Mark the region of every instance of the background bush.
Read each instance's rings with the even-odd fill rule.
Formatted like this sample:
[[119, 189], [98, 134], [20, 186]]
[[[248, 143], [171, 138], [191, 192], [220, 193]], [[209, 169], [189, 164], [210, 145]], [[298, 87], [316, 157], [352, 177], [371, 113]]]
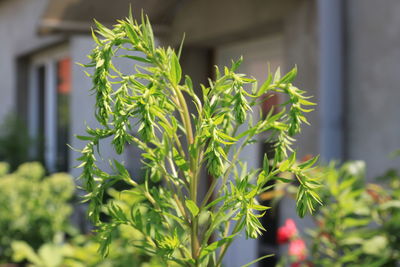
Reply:
[[[73, 210], [72, 200], [75, 187], [73, 177], [64, 173], [57, 173], [45, 177], [45, 170], [41, 164], [36, 162], [21, 164], [15, 172], [9, 173], [10, 167], [8, 163], [0, 162], [0, 263], [15, 262], [26, 263], [30, 266], [41, 267], [125, 267], [153, 267], [162, 266], [156, 257], [151, 258], [140, 253], [137, 247], [132, 246], [132, 242], [144, 241], [143, 235], [128, 226], [120, 226], [110, 233], [115, 241], [109, 248], [109, 255], [105, 260], [99, 253], [100, 245], [93, 236], [85, 235], [73, 227], [69, 218]], [[126, 208], [144, 201], [137, 193], [137, 189], [127, 190], [120, 193], [113, 189], [108, 189], [109, 201], [118, 202], [121, 207]], [[102, 213], [106, 219], [109, 213], [105, 209]]]
[[[361, 161], [351, 161], [340, 166], [334, 163], [324, 167], [320, 167], [314, 170], [314, 177], [317, 177], [323, 186], [319, 188], [318, 193], [321, 197], [324, 205], [317, 208], [314, 218], [315, 227], [307, 230], [309, 243], [307, 251], [308, 257], [300, 260], [291, 258], [289, 250], [288, 255], [282, 255], [280, 266], [285, 266], [289, 263], [295, 266], [397, 266], [400, 256], [400, 178], [396, 171], [390, 170], [374, 180], [380, 184], [366, 183], [365, 170], [365, 163]], [[275, 200], [287, 194], [293, 194], [295, 187], [281, 185], [272, 195], [270, 191], [265, 197], [275, 196]]]
[[32, 163], [23, 163], [14, 173], [8, 173], [9, 165], [6, 163], [0, 163], [0, 257], [1, 261], [5, 261], [10, 260], [11, 254], [11, 244], [13, 240], [21, 240], [26, 242], [35, 249], [39, 248], [43, 243], [53, 241], [57, 236], [61, 236], [71, 228], [68, 218], [72, 212], [72, 206], [67, 202], [72, 198], [75, 186], [72, 177], [67, 174], [61, 173], [57, 173], [44, 178], [45, 172], [43, 166], [39, 163], [34, 162]]
[[312, 238], [312, 246], [311, 251], [312, 261], [319, 266], [395, 266], [400, 257], [400, 178], [395, 171], [389, 171], [384, 175], [376, 179], [381, 185], [365, 182], [365, 163], [358, 161], [346, 163], [339, 168], [332, 164], [324, 170], [324, 174], [321, 178], [325, 185], [321, 191], [324, 201], [324, 206], [320, 208], [315, 217], [317, 227], [310, 231]]

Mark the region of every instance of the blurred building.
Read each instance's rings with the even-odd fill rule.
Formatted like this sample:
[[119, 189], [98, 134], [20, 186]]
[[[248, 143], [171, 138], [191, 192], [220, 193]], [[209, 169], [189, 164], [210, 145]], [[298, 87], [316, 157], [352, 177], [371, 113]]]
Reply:
[[[42, 158], [49, 170], [68, 170], [75, 174], [74, 164], [75, 152], [66, 147], [66, 143], [79, 148], [82, 144], [72, 136], [85, 133], [85, 124], [96, 125], [93, 114], [94, 98], [90, 94], [91, 82], [75, 62], [87, 63], [86, 56], [94, 46], [90, 34], [93, 17], [107, 25], [112, 25], [114, 21], [127, 15], [130, 2], [137, 16], [142, 8], [150, 16], [158, 41], [162, 44], [177, 45], [185, 31], [186, 37], [181, 66], [197, 83], [206, 81], [212, 73], [213, 65], [226, 65], [243, 54], [245, 60], [241, 70], [261, 80], [266, 78], [268, 61], [273, 68], [280, 66], [285, 71], [290, 70], [296, 64], [299, 70], [297, 86], [309, 92], [318, 104], [315, 111], [308, 115], [311, 126], [306, 126], [298, 140], [300, 155], [320, 154], [325, 161], [333, 159], [360, 159], [366, 161], [370, 178], [391, 167], [398, 167], [400, 162], [388, 158], [388, 154], [400, 147], [400, 15], [400, 2], [396, 0], [375, 1], [371, 0], [279, 0], [148, 0], [144, 1], [68, 0], [0, 0], [0, 121], [10, 112], [15, 112], [25, 119], [32, 136], [45, 137], [30, 151]], [[259, 255], [277, 251], [274, 241], [267, 238], [263, 244], [250, 240], [239, 240], [231, 250], [225, 265], [234, 267], [254, 259]], [[253, 165], [259, 165], [259, 158], [264, 148], [260, 145], [246, 151], [248, 158], [254, 158]], [[281, 206], [280, 219], [294, 215], [293, 202], [285, 201]], [[132, 152], [124, 158], [130, 161]]]

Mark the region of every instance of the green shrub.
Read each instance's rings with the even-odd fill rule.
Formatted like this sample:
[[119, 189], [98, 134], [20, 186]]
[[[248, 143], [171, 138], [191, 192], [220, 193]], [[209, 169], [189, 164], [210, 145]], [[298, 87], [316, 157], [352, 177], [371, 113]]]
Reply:
[[[315, 222], [315, 227], [307, 230], [309, 242], [308, 251], [308, 259], [296, 260], [296, 266], [310, 266], [310, 262], [316, 266], [395, 266], [400, 259], [400, 178], [394, 169], [375, 179], [379, 184], [365, 182], [365, 164], [361, 161], [352, 161], [339, 166], [333, 162], [328, 166], [315, 169], [313, 176], [318, 177], [322, 185], [318, 192], [325, 204], [317, 209], [313, 218]], [[282, 192], [290, 192], [294, 190], [293, 186], [282, 186], [276, 195], [280, 197], [286, 194]], [[282, 264], [287, 261], [289, 257], [283, 256]]]
[[382, 185], [365, 182], [365, 164], [359, 161], [346, 163], [338, 169], [333, 163], [326, 169], [323, 179], [325, 185], [321, 194], [326, 204], [319, 209], [315, 217], [317, 228], [310, 231], [313, 238], [311, 253], [312, 261], [318, 265], [327, 266], [396, 266], [396, 262], [400, 260], [400, 177], [393, 171], [389, 171], [383, 176], [377, 179]]
[[40, 163], [33, 162], [20, 165], [16, 171], [12, 173], [8, 173], [8, 168], [6, 163], [0, 163], [0, 260], [5, 261], [10, 260], [11, 254], [11, 244], [13, 240], [21, 240], [26, 242], [35, 249], [47, 242], [53, 241], [56, 236], [65, 233], [71, 227], [69, 223], [69, 217], [72, 211], [72, 207], [68, 202], [73, 195], [75, 186], [72, 177], [67, 174], [61, 173], [56, 173], [44, 178], [45, 171]]
[[[51, 242], [43, 244], [36, 250], [24, 241], [12, 241], [13, 255], [13, 261], [18, 262], [27, 261], [31, 265], [35, 267], [135, 267], [165, 267], [156, 256], [152, 257], [143, 254], [139, 249], [132, 245], [132, 241], [136, 243], [145, 242], [144, 236], [138, 231], [131, 227], [123, 225], [114, 228], [112, 235], [114, 241], [109, 248], [108, 258], [103, 258], [98, 252], [100, 245], [93, 236], [76, 235], [68, 240], [55, 240]], [[109, 189], [109, 193], [111, 200], [117, 202], [123, 210], [128, 209], [131, 205], [140, 203], [145, 200], [138, 194], [137, 189], [126, 190], [122, 194], [113, 189]]]

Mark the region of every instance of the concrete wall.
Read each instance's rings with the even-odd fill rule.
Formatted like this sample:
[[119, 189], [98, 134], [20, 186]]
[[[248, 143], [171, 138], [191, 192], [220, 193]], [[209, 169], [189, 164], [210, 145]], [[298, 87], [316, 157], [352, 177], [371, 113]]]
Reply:
[[15, 109], [16, 98], [17, 68], [17, 57], [24, 54], [56, 41], [59, 38], [55, 37], [41, 38], [36, 35], [36, 28], [39, 18], [48, 0], [4, 0], [0, 2], [0, 78], [1, 82], [0, 89], [0, 122], [2, 122], [5, 115]]
[[279, 32], [282, 18], [292, 4], [293, 0], [282, 0], [278, 1], [270, 0], [248, 0], [244, 1], [234, 0], [221, 0], [217, 1], [211, 0], [195, 0], [182, 2], [178, 9], [172, 24], [172, 39], [179, 42], [183, 33], [186, 33], [186, 44], [193, 44], [207, 46], [211, 46], [224, 43], [260, 37], [264, 35]]
[[374, 177], [390, 167], [400, 167], [400, 159], [390, 160], [387, 155], [400, 147], [400, 87], [399, 83], [400, 61], [400, 2], [396, 0], [377, 1], [371, 0], [355, 0], [346, 2], [347, 18], [347, 44], [346, 71], [347, 131], [347, 159], [361, 159], [366, 161], [368, 177]]
[[[70, 107], [71, 114], [70, 131], [70, 138], [71, 146], [80, 149], [87, 143], [76, 139], [74, 135], [86, 135], [85, 128], [86, 130], [86, 124], [91, 127], [95, 127], [97, 124], [94, 114], [95, 98], [90, 91], [92, 87], [90, 78], [85, 75], [82, 67], [76, 64], [72, 64], [72, 85]], [[70, 56], [72, 62], [79, 62], [85, 64], [88, 60], [86, 55], [88, 55], [93, 47], [92, 37], [87, 36], [77, 36], [70, 39]], [[80, 170], [71, 168], [78, 163], [73, 160], [79, 156], [77, 152], [70, 150], [70, 158], [72, 163], [70, 172], [75, 176], [80, 175]]]
[[[286, 72], [297, 65], [298, 69], [298, 75], [295, 81], [295, 85], [299, 88], [306, 91], [308, 95], [313, 96], [311, 102], [319, 103], [318, 84], [318, 27], [316, 1], [312, 0], [305, 0], [303, 1], [297, 1], [288, 11], [284, 25], [284, 37], [283, 41], [284, 49], [284, 57]], [[306, 115], [311, 125], [303, 125], [301, 134], [296, 137], [297, 141], [296, 145], [299, 159], [308, 154], [317, 155], [320, 153], [319, 140], [319, 126], [320, 114], [318, 104], [314, 111]], [[296, 203], [294, 199], [285, 196], [280, 203], [280, 225], [284, 224], [285, 220], [289, 218], [295, 220], [302, 234], [304, 229], [312, 227], [313, 223], [311, 218], [307, 217], [300, 219], [296, 212]], [[287, 247], [280, 246], [280, 253], [287, 253]]]
[[[287, 12], [284, 23], [284, 34], [283, 45], [285, 68], [287, 72], [297, 64], [298, 72], [297, 78], [294, 83], [299, 88], [307, 92], [307, 95], [313, 96], [311, 102], [319, 103], [318, 84], [319, 80], [318, 67], [318, 24], [316, 0], [302, 0], [295, 3]], [[319, 145], [319, 108], [317, 104], [314, 111], [305, 115], [312, 125], [303, 124], [302, 132], [297, 138], [297, 143], [298, 155], [300, 158], [308, 154], [318, 155], [320, 150]]]

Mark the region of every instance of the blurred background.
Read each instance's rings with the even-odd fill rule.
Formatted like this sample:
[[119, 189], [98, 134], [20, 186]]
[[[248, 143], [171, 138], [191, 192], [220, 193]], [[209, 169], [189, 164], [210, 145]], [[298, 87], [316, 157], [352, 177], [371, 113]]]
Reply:
[[[139, 17], [142, 9], [151, 19], [158, 44], [178, 47], [184, 32], [186, 37], [181, 61], [183, 70], [197, 83], [207, 83], [207, 78], [213, 76], [213, 65], [229, 65], [232, 59], [245, 58], [240, 71], [263, 81], [268, 75], [268, 63], [273, 71], [280, 65], [283, 73], [297, 66], [298, 70], [297, 86], [313, 96], [312, 101], [317, 103], [315, 111], [307, 115], [311, 125], [305, 126], [297, 141], [300, 157], [320, 154], [323, 162], [331, 161], [364, 160], [367, 167], [367, 177], [369, 181], [389, 168], [399, 168], [400, 160], [388, 156], [400, 147], [400, 16], [400, 1], [396, 0], [279, 0], [117, 0], [0, 0], [0, 137], [0, 161], [7, 161], [12, 172], [22, 163], [34, 160], [42, 163], [47, 173], [66, 172], [73, 177], [79, 176], [79, 170], [75, 169], [77, 153], [70, 149], [66, 144], [79, 148], [83, 145], [74, 135], [84, 135], [86, 125], [95, 125], [93, 110], [95, 98], [90, 94], [91, 81], [76, 62], [88, 63], [86, 56], [94, 46], [91, 35], [94, 18], [107, 26], [127, 16], [131, 4], [134, 16]], [[287, 218], [296, 217], [293, 199], [283, 199], [274, 215], [267, 219], [267, 234], [259, 240], [238, 240], [228, 253], [225, 264], [234, 267], [269, 253], [280, 253], [275, 237], [277, 228]], [[261, 156], [269, 148], [260, 140], [259, 145], [246, 152], [255, 167], [261, 163]], [[122, 156], [131, 171], [139, 170], [136, 150], [130, 149]], [[76, 224], [84, 228], [86, 218], [83, 211], [76, 207], [72, 215]], [[296, 220], [301, 229], [312, 224], [310, 220]], [[259, 266], [274, 266], [276, 259], [272, 259]], [[112, 155], [111, 150], [105, 146], [103, 154]]]

